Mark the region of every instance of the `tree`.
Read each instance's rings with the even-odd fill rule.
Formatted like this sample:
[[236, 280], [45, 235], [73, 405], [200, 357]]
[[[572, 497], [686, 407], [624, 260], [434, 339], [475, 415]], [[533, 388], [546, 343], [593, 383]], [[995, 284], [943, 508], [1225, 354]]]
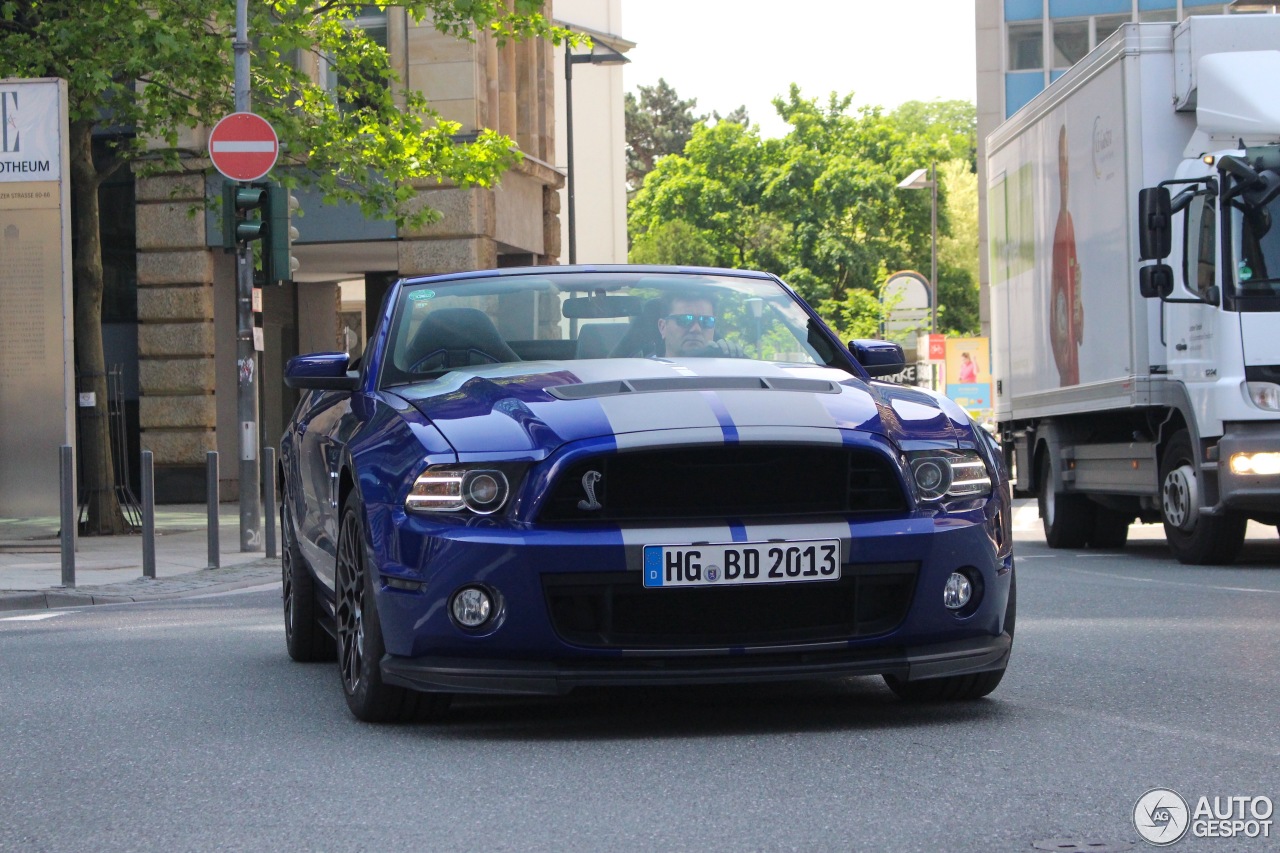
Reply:
[[661, 77], [655, 87], [639, 86], [639, 98], [629, 92], [624, 97], [627, 150], [627, 184], [632, 189], [639, 188], [658, 160], [667, 155], [682, 153], [695, 124], [702, 119], [693, 114], [697, 99], [681, 100], [674, 89]]
[[[107, 399], [101, 332], [103, 281], [97, 189], [113, 172], [131, 166], [140, 174], [177, 168], [184, 153], [178, 146], [182, 131], [213, 122], [232, 111], [234, 4], [183, 0], [0, 0], [0, 77], [60, 77], [67, 80], [73, 232], [74, 331], [78, 374], [91, 382], [99, 408], [79, 442], [89, 500], [87, 533], [120, 533], [128, 529], [117, 501], [105, 408]], [[438, 178], [466, 185], [490, 186], [520, 157], [510, 140], [486, 129], [472, 144], [458, 144], [453, 137], [461, 126], [439, 118], [420, 94], [404, 88], [389, 64], [387, 52], [352, 24], [364, 6], [329, 0], [272, 0], [250, 3], [250, 33], [253, 40], [252, 83], [254, 110], [273, 122], [286, 153], [283, 161], [299, 166], [294, 179], [317, 186], [327, 199], [357, 202], [367, 215], [391, 216], [401, 223], [433, 219], [433, 211], [412, 206], [415, 179]], [[530, 36], [567, 37], [567, 31], [553, 27], [539, 14], [544, 0], [409, 0], [400, 4], [414, 21], [429, 17], [438, 30], [465, 40], [484, 30], [500, 40]], [[324, 57], [338, 80], [335, 93], [311, 79], [294, 57], [308, 52]], [[94, 160], [92, 141], [98, 127], [125, 127], [132, 132], [115, 138], [104, 157]]]
[[923, 138], [942, 141], [948, 152], [940, 160], [960, 159], [967, 162], [971, 171], [976, 173], [977, 141], [976, 107], [972, 102], [957, 100], [942, 101], [936, 100], [928, 102], [909, 101], [902, 104], [890, 115], [905, 133]]
[[[791, 128], [781, 139], [761, 139], [758, 130], [727, 120], [697, 124], [682, 154], [671, 154], [659, 161], [630, 204], [629, 227], [636, 261], [660, 244], [670, 262], [681, 262], [679, 250], [710, 254], [720, 266], [750, 266], [778, 274], [814, 305], [826, 320], [848, 337], [867, 336], [877, 331], [884, 310], [877, 293], [890, 271], [906, 268], [922, 257], [927, 270], [931, 248], [931, 194], [899, 191], [896, 185], [915, 168], [951, 158], [956, 136], [949, 125], [908, 112], [907, 119], [872, 106], [851, 110], [852, 96], [831, 95], [824, 103], [804, 98], [793, 84], [785, 98], [776, 98], [773, 105]], [[945, 182], [940, 191], [939, 230], [947, 235], [950, 222]], [[677, 221], [687, 226], [680, 241], [671, 239]], [[944, 267], [945, 296], [954, 276]], [[959, 278], [956, 294], [968, 293]], [[964, 319], [959, 307], [952, 316]]]
[[938, 174], [944, 193], [948, 232], [939, 236], [939, 286], [940, 326], [944, 332], [962, 336], [974, 336], [980, 334], [977, 177], [966, 160], [953, 160], [939, 165]]

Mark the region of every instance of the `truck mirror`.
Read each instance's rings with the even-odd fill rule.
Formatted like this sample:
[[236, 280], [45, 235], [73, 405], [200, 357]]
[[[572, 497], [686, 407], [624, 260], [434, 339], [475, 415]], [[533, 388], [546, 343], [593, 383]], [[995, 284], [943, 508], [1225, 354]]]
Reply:
[[1139, 273], [1140, 282], [1140, 294], [1145, 298], [1167, 298], [1172, 294], [1174, 285], [1172, 269], [1169, 265], [1162, 263], [1140, 267]]
[[1140, 254], [1140, 260], [1163, 260], [1171, 253], [1171, 232], [1172, 206], [1169, 190], [1165, 187], [1143, 188], [1139, 193], [1139, 224], [1138, 231]]
[[1273, 171], [1268, 170], [1259, 174], [1258, 181], [1241, 195], [1249, 205], [1257, 208], [1264, 208], [1280, 194], [1280, 175]]

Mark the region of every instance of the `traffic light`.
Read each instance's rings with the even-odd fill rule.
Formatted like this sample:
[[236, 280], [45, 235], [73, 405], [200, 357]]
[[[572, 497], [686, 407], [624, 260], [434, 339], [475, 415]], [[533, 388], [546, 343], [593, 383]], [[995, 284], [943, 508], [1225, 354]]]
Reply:
[[[268, 192], [265, 184], [245, 186], [229, 182], [223, 182], [223, 208], [222, 215], [223, 247], [232, 252], [241, 244], [264, 238], [267, 227], [265, 206], [268, 202]], [[262, 211], [255, 218], [252, 213], [257, 210]]]
[[259, 283], [273, 284], [291, 281], [299, 262], [292, 255], [292, 242], [299, 235], [291, 223], [291, 214], [299, 206], [296, 198], [284, 186], [265, 181], [244, 185], [225, 182], [223, 186], [223, 245], [229, 252], [255, 240], [263, 240]]
[[267, 200], [263, 215], [267, 225], [263, 248], [263, 279], [265, 283], [272, 284], [292, 281], [294, 272], [298, 267], [298, 260], [292, 256], [292, 244], [298, 233], [291, 223], [291, 214], [299, 207], [298, 202], [288, 188], [269, 182], [266, 186]]

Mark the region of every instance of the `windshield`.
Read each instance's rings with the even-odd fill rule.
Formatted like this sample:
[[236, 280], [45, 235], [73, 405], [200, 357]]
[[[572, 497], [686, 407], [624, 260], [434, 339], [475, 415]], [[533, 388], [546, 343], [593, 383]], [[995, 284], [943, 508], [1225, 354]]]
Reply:
[[384, 360], [381, 384], [385, 387], [436, 377], [452, 369], [533, 361], [632, 358], [737, 358], [807, 364], [831, 362], [835, 350], [822, 336], [810, 333], [810, 319], [793, 295], [769, 280], [717, 275], [587, 271], [561, 272], [546, 272], [402, 286], [393, 312], [388, 354]]
[[1235, 275], [1234, 279], [1235, 297], [1269, 297], [1280, 296], [1280, 228], [1274, 225], [1280, 214], [1280, 198], [1265, 207], [1256, 207], [1236, 201], [1232, 206], [1232, 238]]

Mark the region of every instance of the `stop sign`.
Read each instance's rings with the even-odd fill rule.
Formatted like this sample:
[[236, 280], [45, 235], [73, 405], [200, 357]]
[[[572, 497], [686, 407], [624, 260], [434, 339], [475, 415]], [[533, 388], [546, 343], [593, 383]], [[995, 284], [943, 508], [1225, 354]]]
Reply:
[[216, 124], [209, 136], [209, 154], [215, 168], [228, 179], [239, 181], [252, 181], [260, 179], [269, 172], [276, 162], [279, 147], [277, 135], [270, 123], [256, 114], [244, 112], [228, 114]]

